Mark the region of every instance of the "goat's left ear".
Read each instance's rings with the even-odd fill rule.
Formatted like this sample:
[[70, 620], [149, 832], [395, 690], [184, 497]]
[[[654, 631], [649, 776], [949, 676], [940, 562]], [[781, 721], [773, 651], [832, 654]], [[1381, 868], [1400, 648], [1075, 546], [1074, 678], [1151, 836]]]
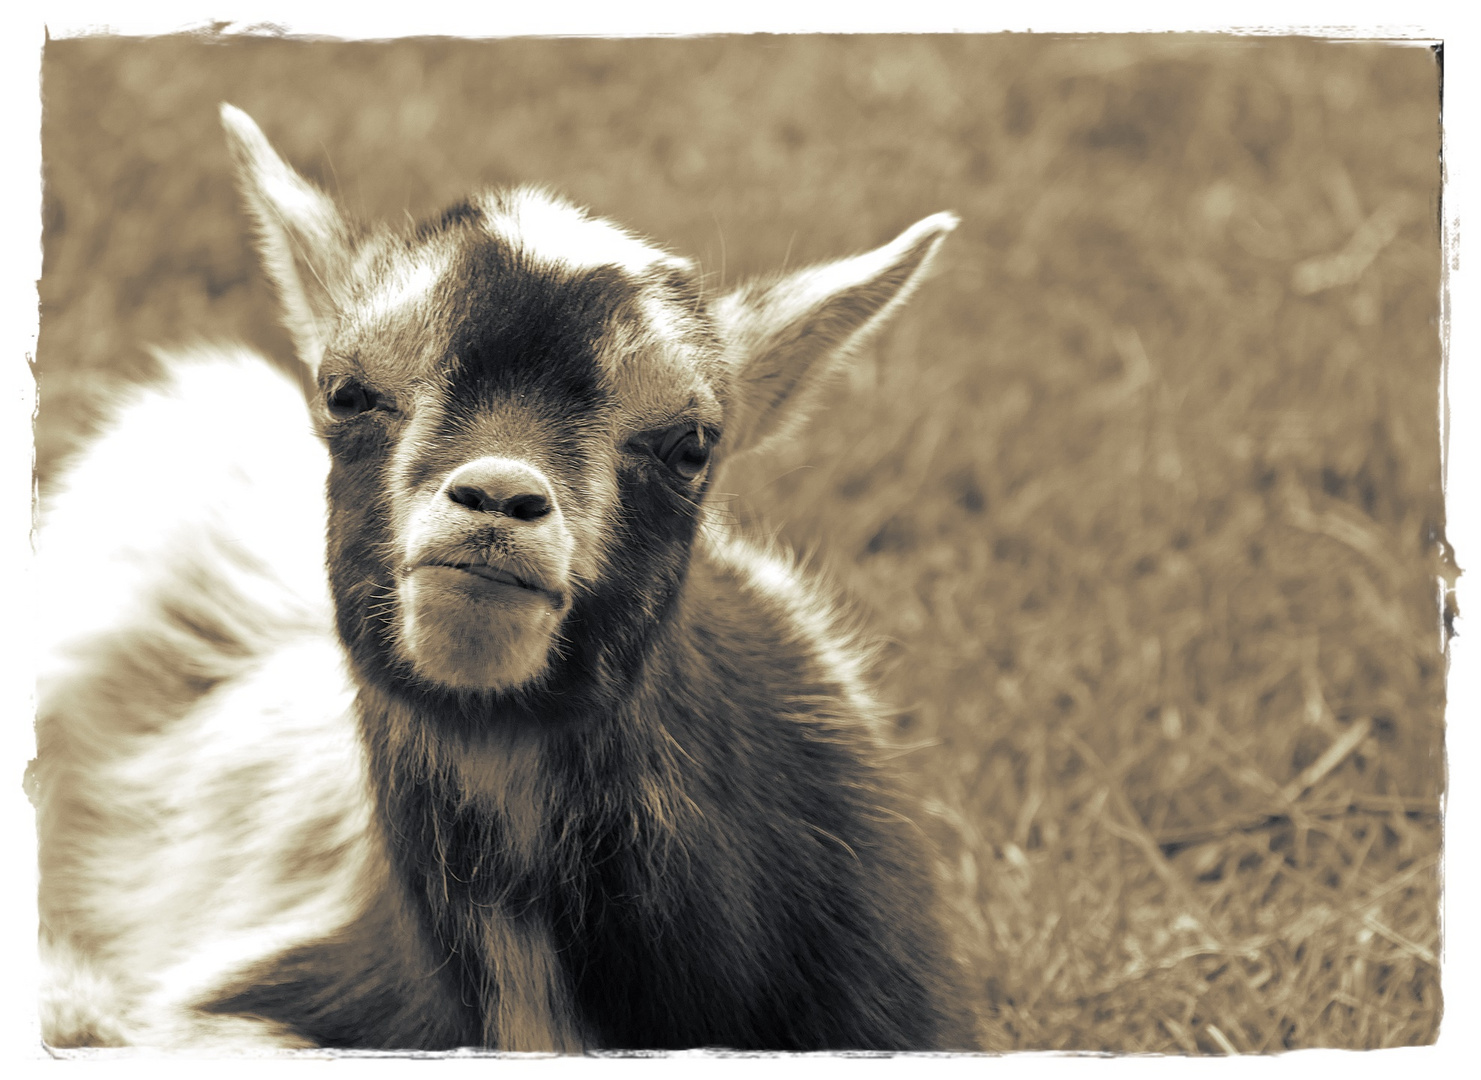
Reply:
[[350, 278], [355, 248], [354, 233], [333, 201], [281, 160], [250, 115], [224, 102], [219, 109], [243, 198], [254, 221], [265, 270], [275, 286], [283, 306], [283, 320], [292, 337], [300, 359], [311, 374], [317, 370], [341, 294]]
[[728, 456], [754, 448], [785, 432], [805, 416], [814, 396], [841, 359], [887, 321], [927, 275], [933, 257], [960, 219], [945, 211], [916, 223], [889, 244], [864, 254], [799, 271], [779, 278], [750, 283], [717, 300], [714, 309], [725, 346], [730, 385], [727, 397], [724, 442]]

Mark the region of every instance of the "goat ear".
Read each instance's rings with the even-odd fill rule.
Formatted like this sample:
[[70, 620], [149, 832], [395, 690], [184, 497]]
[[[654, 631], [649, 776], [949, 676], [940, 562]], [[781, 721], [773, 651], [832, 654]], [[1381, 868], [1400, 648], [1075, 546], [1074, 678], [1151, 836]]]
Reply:
[[256, 228], [258, 246], [268, 275], [273, 281], [282, 303], [284, 324], [292, 336], [299, 357], [311, 373], [317, 370], [333, 320], [337, 300], [349, 278], [354, 250], [354, 238], [336, 204], [283, 161], [248, 114], [223, 102], [220, 112], [242, 195]]
[[914, 224], [893, 241], [873, 251], [776, 278], [750, 283], [717, 301], [714, 309], [726, 349], [730, 382], [726, 411], [725, 443], [730, 455], [760, 446], [801, 422], [821, 385], [850, 350], [857, 347], [890, 318], [926, 276], [936, 252], [960, 219], [945, 211]]

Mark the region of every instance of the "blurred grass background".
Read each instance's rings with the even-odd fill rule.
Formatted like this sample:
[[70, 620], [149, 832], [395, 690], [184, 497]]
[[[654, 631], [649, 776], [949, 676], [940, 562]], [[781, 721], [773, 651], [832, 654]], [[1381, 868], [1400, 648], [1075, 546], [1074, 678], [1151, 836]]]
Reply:
[[714, 285], [875, 246], [926, 213], [953, 208], [963, 217], [935, 279], [859, 362], [799, 443], [728, 477], [738, 516], [806, 551], [850, 592], [887, 648], [881, 679], [931, 809], [986, 1047], [1204, 1053], [1431, 1043], [1437, 1032], [1445, 625], [1437, 581], [1455, 576], [1445, 537], [1439, 458], [1439, 67], [1427, 48], [1225, 37], [1048, 38], [1013, 36], [346, 42], [193, 38], [53, 40], [43, 56], [44, 247], [36, 460], [43, 485], [116, 385], [152, 373], [145, 345], [235, 336], [286, 359], [289, 346], [244, 235], [215, 109], [225, 99], [250, 111], [284, 155], [363, 215], [420, 217], [485, 182], [540, 181], [703, 262]]

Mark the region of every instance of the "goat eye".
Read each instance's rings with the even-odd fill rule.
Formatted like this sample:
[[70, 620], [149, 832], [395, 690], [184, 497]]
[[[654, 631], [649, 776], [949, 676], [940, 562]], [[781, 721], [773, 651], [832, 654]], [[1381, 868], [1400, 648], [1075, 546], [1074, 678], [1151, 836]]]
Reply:
[[658, 447], [658, 457], [680, 478], [690, 482], [695, 479], [704, 471], [710, 456], [710, 447], [704, 444], [702, 432], [698, 428], [675, 429], [665, 437]]
[[373, 391], [363, 383], [353, 379], [347, 379], [333, 384], [326, 397], [326, 406], [331, 416], [341, 419], [348, 418], [368, 411], [377, 404], [377, 399]]

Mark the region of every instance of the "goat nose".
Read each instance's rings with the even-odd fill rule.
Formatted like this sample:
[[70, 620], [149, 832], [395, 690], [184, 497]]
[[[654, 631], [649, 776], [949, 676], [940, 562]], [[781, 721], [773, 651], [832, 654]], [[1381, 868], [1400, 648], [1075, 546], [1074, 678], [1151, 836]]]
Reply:
[[519, 521], [536, 521], [550, 514], [555, 507], [554, 494], [548, 481], [538, 470], [523, 462], [502, 458], [483, 458], [463, 465], [450, 476], [445, 487], [447, 496], [452, 502], [478, 512], [501, 514]]

